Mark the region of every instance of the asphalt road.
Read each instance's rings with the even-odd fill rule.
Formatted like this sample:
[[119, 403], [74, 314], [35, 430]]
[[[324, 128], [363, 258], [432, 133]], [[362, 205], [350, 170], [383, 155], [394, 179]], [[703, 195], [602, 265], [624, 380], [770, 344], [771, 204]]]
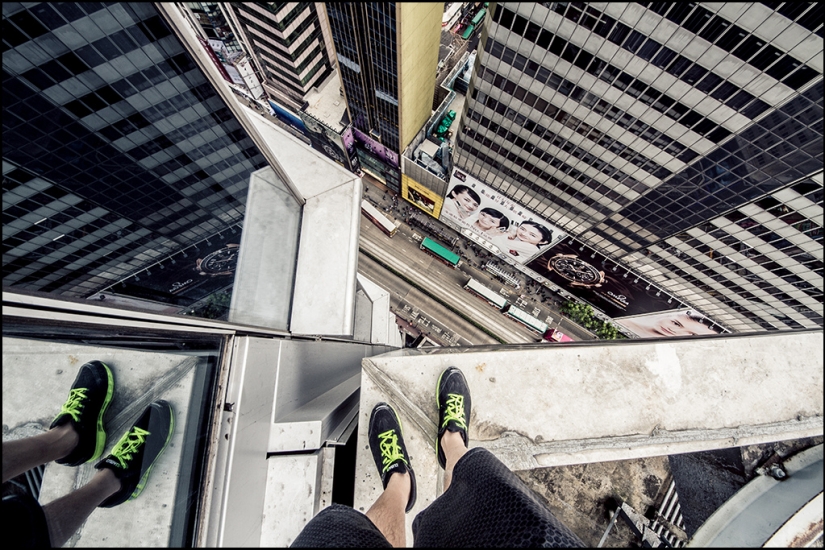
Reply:
[[[359, 263], [359, 271], [391, 293], [391, 304], [396, 314], [443, 345], [475, 345], [500, 342], [511, 343], [539, 342], [540, 338], [538, 334], [500, 313], [493, 307], [462, 288], [470, 276], [504, 296], [511, 302], [565, 333], [575, 340], [594, 339], [593, 335], [561, 316], [551, 299], [539, 300], [541, 293], [548, 296], [549, 290], [533, 285], [536, 295], [525, 289], [517, 290], [498, 281], [480, 267], [482, 259], [476, 256], [464, 237], [431, 218], [431, 234], [402, 223], [394, 238], [388, 237], [366, 218], [362, 218]], [[464, 260], [459, 269], [452, 269], [420, 250], [418, 244], [424, 236], [437, 236], [439, 232], [447, 238], [458, 237], [457, 250]], [[393, 205], [392, 193], [382, 191], [365, 177], [369, 198], [380, 207], [389, 208]], [[387, 212], [388, 216], [404, 221], [397, 211], [408, 203], [399, 198], [396, 210]]]

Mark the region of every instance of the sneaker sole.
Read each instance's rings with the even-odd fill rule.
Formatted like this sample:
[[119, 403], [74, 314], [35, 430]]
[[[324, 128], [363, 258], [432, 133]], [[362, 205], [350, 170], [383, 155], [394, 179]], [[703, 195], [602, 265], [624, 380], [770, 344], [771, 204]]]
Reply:
[[108, 390], [97, 419], [96, 436], [96, 442], [95, 451], [93, 455], [87, 462], [96, 460], [101, 457], [105, 448], [106, 440], [106, 435], [103, 424], [103, 419], [106, 411], [111, 401], [114, 389], [113, 384], [113, 376], [109, 367], [104, 363], [100, 362], [106, 371], [108, 386]]
[[174, 432], [174, 427], [175, 423], [174, 418], [174, 412], [170, 407], [170, 426], [169, 433], [163, 447], [156, 457], [154, 462], [150, 466], [144, 474], [133, 492], [127, 500], [132, 500], [138, 497], [142, 492], [145, 487], [151, 472], [158, 459], [163, 453], [168, 445]]

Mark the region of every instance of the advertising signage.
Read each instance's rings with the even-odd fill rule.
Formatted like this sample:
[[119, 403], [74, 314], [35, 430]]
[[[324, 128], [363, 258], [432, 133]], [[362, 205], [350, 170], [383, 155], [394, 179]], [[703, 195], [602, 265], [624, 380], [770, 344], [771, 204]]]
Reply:
[[364, 147], [368, 151], [382, 161], [396, 168], [400, 168], [399, 159], [399, 155], [390, 149], [375, 140], [363, 132], [354, 127], [353, 128], [353, 133], [355, 137]]
[[182, 306], [188, 306], [233, 283], [237, 263], [241, 231], [236, 229], [234, 234], [229, 230], [214, 235], [171, 256], [143, 271], [110, 287], [106, 292]]
[[571, 293], [587, 301], [612, 318], [623, 317], [683, 308], [684, 304], [595, 251], [571, 237], [557, 244], [529, 263], [527, 267]]
[[443, 198], [431, 190], [420, 184], [405, 174], [402, 177], [402, 197], [409, 202], [427, 214], [436, 218], [439, 216], [442, 206]]
[[386, 184], [388, 188], [397, 193], [401, 193], [401, 175], [398, 154], [378, 142], [363, 132], [352, 126], [353, 137], [356, 143], [356, 150], [363, 170], [369, 172], [382, 182]]
[[306, 129], [305, 134], [310, 139], [313, 148], [318, 150], [328, 157], [344, 167], [351, 170], [348, 153], [345, 145], [343, 137], [306, 112], [302, 111], [300, 117]]
[[497, 247], [502, 256], [523, 264], [540, 252], [565, 238], [566, 234], [531, 211], [471, 176], [459, 170], [454, 169], [441, 211], [440, 220], [474, 232], [483, 240]]
[[711, 334], [718, 334], [725, 331], [720, 327], [714, 324], [711, 320], [694, 310], [686, 309], [619, 319], [615, 323], [642, 338], [653, 338], [683, 336], [691, 336]]
[[306, 128], [302, 120], [288, 109], [269, 98], [267, 100], [271, 108], [274, 112], [274, 116], [283, 122], [291, 126], [302, 133], [306, 134]]

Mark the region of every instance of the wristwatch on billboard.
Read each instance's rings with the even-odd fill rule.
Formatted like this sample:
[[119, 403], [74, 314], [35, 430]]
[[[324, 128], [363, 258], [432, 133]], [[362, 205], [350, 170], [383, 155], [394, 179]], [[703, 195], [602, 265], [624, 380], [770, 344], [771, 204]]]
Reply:
[[548, 259], [547, 266], [548, 271], [554, 271], [562, 277], [571, 282], [571, 286], [577, 286], [590, 288], [601, 287], [605, 280], [605, 273], [573, 254], [558, 254]]
[[215, 276], [232, 274], [236, 267], [239, 248], [239, 244], [228, 244], [222, 248], [210, 253], [203, 258], [196, 261], [196, 268], [200, 273], [200, 275], [206, 275]]

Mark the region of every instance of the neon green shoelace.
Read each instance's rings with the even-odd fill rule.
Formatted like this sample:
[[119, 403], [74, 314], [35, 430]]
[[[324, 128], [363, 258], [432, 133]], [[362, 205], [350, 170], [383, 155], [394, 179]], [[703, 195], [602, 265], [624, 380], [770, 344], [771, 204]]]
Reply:
[[398, 443], [398, 438], [394, 428], [383, 433], [379, 434], [379, 447], [382, 455], [383, 463], [383, 468], [382, 473], [385, 473], [393, 462], [400, 459], [407, 465], [407, 462]]
[[118, 442], [113, 449], [111, 455], [116, 458], [124, 469], [128, 468], [127, 461], [131, 460], [132, 456], [145, 441], [146, 437], [151, 433], [138, 427], [134, 426], [131, 431], [127, 432]]
[[466, 429], [466, 422], [463, 401], [463, 396], [458, 394], [449, 394], [446, 403], [446, 408], [442, 428], [446, 427], [449, 421], [455, 421], [458, 426], [463, 429]]
[[64, 403], [58, 416], [65, 414], [70, 415], [74, 421], [78, 422], [81, 410], [84, 406], [83, 400], [86, 399], [86, 394], [87, 388], [75, 388], [70, 391], [68, 400]]

